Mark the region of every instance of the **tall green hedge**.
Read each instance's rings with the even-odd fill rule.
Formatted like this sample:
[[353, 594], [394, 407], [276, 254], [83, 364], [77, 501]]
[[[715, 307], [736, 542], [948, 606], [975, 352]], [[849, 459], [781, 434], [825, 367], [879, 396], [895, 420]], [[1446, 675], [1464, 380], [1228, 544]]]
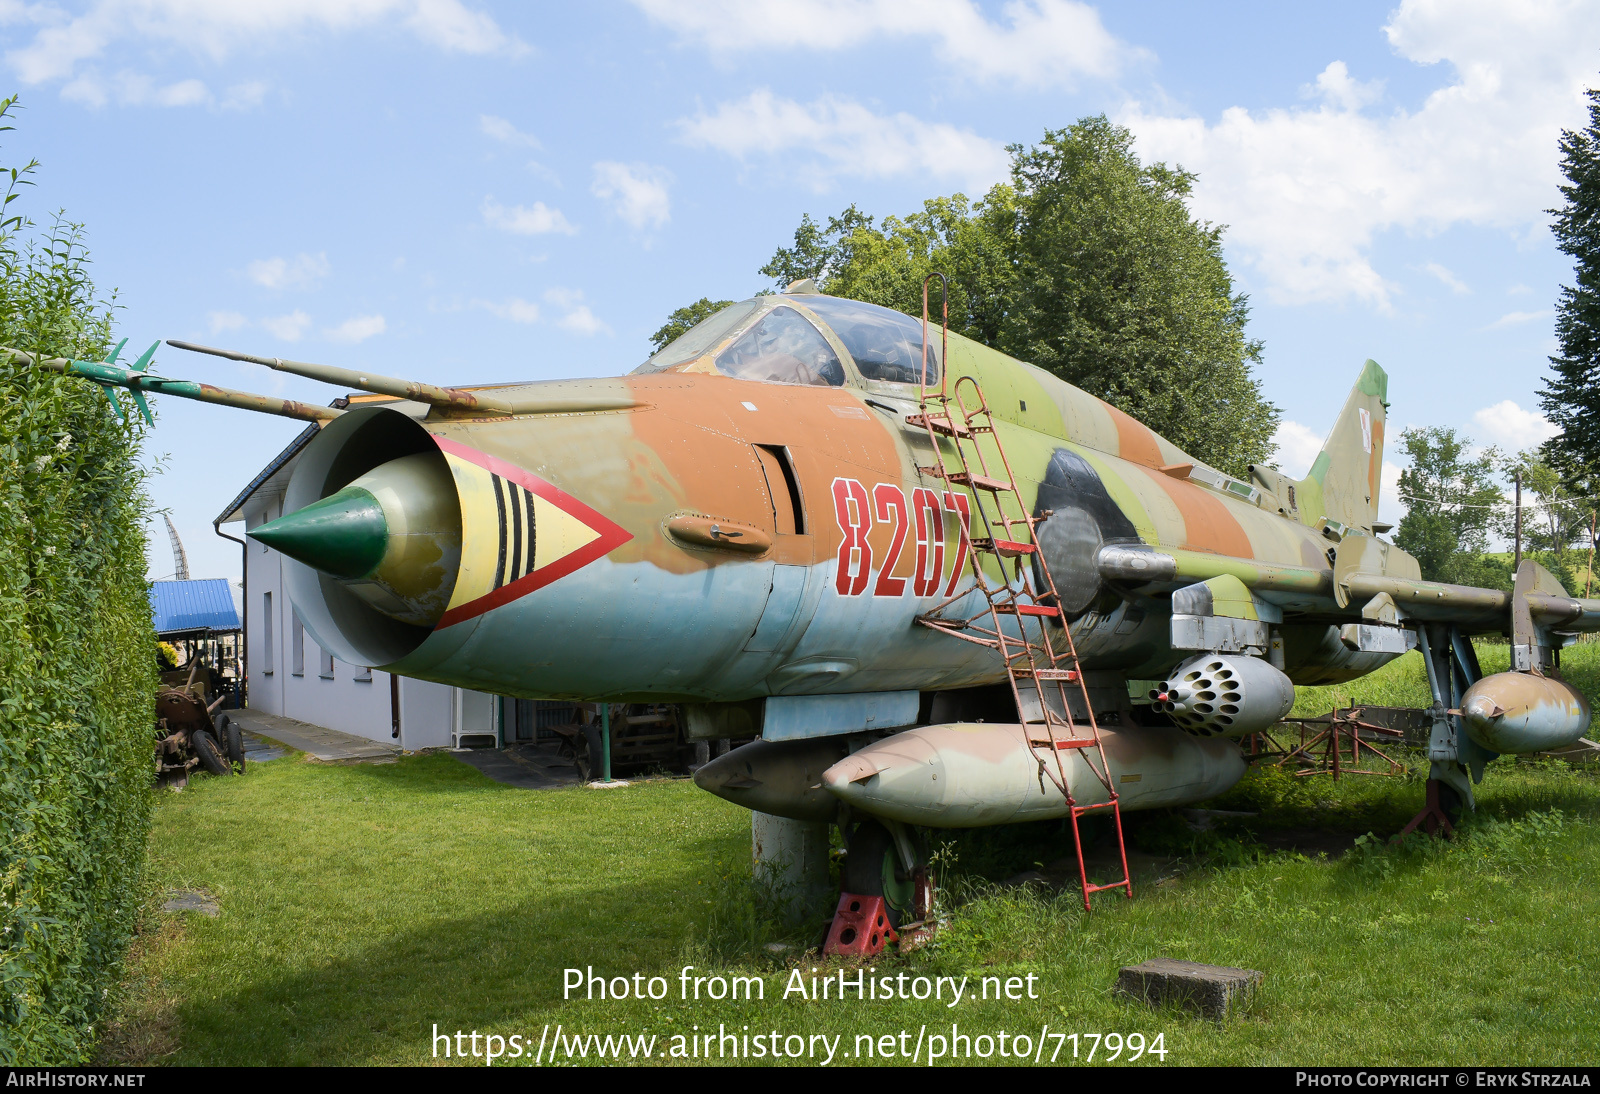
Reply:
[[[145, 577], [143, 473], [136, 460], [142, 429], [119, 421], [102, 392], [90, 383], [0, 362], [0, 1062], [11, 1064], [73, 1063], [87, 1059], [129, 939], [139, 899], [151, 807], [154, 638]], [[34, 166], [0, 170], [7, 196], [0, 217], [0, 344], [52, 355], [101, 360], [110, 347], [112, 305], [96, 298], [79, 229], [58, 217], [42, 232], [14, 211]], [[6, 117], [14, 100], [3, 101], [0, 118]]]

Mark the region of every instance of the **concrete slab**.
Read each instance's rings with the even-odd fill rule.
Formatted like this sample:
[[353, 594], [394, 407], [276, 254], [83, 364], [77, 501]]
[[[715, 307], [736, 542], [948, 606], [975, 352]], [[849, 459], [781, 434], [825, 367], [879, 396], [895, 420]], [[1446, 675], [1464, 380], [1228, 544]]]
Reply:
[[1174, 1004], [1198, 1010], [1204, 1016], [1221, 1020], [1236, 1006], [1245, 1001], [1264, 979], [1264, 974], [1258, 971], [1163, 958], [1154, 958], [1137, 965], [1120, 968], [1116, 994], [1142, 1001], [1152, 1006]]
[[169, 899], [162, 906], [162, 910], [178, 912], [184, 911], [200, 913], [214, 918], [220, 914], [220, 906], [212, 895], [202, 890], [168, 890]]
[[264, 738], [248, 733], [241, 733], [247, 763], [264, 763], [287, 755], [286, 749]]
[[497, 782], [524, 789], [549, 789], [578, 784], [580, 780], [576, 766], [557, 755], [554, 745], [516, 744], [501, 750], [486, 749], [452, 751], [451, 755]]
[[244, 709], [229, 712], [242, 730], [309, 754], [323, 762], [354, 762], [375, 763], [394, 762], [402, 752], [398, 746], [384, 743], [256, 710]]

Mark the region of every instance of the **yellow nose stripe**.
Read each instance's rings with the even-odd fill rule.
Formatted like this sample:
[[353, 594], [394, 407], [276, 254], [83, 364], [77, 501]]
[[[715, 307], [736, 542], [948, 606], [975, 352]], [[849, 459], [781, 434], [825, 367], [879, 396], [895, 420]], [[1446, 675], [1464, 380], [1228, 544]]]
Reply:
[[434, 439], [444, 453], [457, 486], [463, 521], [461, 566], [451, 602], [439, 624], [440, 628], [471, 618], [516, 599], [578, 569], [631, 539], [631, 534], [590, 507], [531, 472], [437, 434]]
[[538, 529], [535, 569], [547, 567], [572, 554], [580, 551], [600, 538], [600, 533], [550, 501], [532, 494]]

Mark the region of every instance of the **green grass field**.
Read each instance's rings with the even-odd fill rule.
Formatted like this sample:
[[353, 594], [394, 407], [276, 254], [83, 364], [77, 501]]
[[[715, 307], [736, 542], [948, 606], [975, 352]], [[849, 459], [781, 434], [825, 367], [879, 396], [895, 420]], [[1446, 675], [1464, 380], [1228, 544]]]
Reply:
[[[934, 943], [909, 955], [880, 958], [872, 976], [970, 978], [963, 1002], [782, 997], [796, 967], [804, 980], [840, 968], [803, 955], [820, 923], [786, 932], [765, 916], [749, 883], [749, 814], [678, 780], [647, 781], [624, 790], [521, 791], [496, 784], [446, 755], [420, 755], [386, 766], [325, 766], [291, 754], [236, 779], [199, 779], [182, 793], [161, 795], [151, 850], [151, 905], [130, 961], [119, 1020], [104, 1034], [102, 1061], [169, 1064], [456, 1063], [435, 1055], [434, 1029], [526, 1038], [525, 1064], [541, 1037], [591, 1035], [655, 1036], [651, 1062], [670, 1057], [675, 1037], [724, 1029], [823, 1057], [831, 1040], [835, 1063], [859, 1062], [870, 1036], [874, 1062], [889, 1042], [924, 1061], [937, 1038], [1022, 1033], [1059, 1065], [1088, 1056], [1092, 1034], [1160, 1036], [1167, 1064], [1592, 1063], [1600, 1037], [1592, 925], [1600, 921], [1600, 775], [1549, 762], [1492, 764], [1463, 838], [1450, 843], [1419, 838], [1397, 847], [1358, 835], [1392, 833], [1421, 806], [1421, 781], [1254, 774], [1215, 806], [1260, 814], [1201, 834], [1167, 813], [1130, 816], [1129, 841], [1146, 867], [1133, 901], [1107, 895], [1085, 916], [1076, 890], [995, 884], [1071, 851], [1056, 822], [964, 834], [942, 848], [951, 918]], [[1159, 955], [1263, 970], [1266, 985], [1245, 1011], [1220, 1026], [1177, 1012], [1156, 1012], [1112, 997], [1117, 967]], [[1420, 702], [1415, 655], [1353, 686], [1301, 690], [1301, 713], [1325, 710], [1331, 701]], [[663, 1001], [562, 999], [562, 969], [591, 967], [607, 976], [663, 977]], [[682, 966], [701, 976], [761, 977], [764, 1000], [679, 1000]], [[156, 911], [167, 889], [205, 889], [221, 904], [219, 917]], [[982, 978], [1032, 976], [1037, 998], [973, 1000]], [[1600, 670], [1593, 646], [1568, 650], [1567, 675], [1593, 692]], [[991, 1039], [987, 1062], [1014, 1064]]]

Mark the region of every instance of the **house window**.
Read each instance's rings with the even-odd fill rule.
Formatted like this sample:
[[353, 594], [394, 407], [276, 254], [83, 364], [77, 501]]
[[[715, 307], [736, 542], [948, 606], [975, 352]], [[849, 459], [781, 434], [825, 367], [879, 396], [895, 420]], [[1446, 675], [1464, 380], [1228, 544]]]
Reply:
[[304, 654], [305, 634], [303, 625], [296, 612], [292, 619], [291, 660], [291, 670], [293, 675], [300, 676], [304, 675]]
[[334, 678], [334, 659], [332, 654], [319, 646], [320, 656], [320, 672], [319, 674], [321, 678], [330, 680]]
[[263, 593], [263, 622], [264, 634], [262, 664], [263, 675], [273, 675], [275, 658], [274, 625], [272, 598], [271, 591]]
[[357, 671], [352, 679], [357, 682], [372, 682], [373, 677], [372, 675], [373, 669], [369, 666], [356, 666]]

